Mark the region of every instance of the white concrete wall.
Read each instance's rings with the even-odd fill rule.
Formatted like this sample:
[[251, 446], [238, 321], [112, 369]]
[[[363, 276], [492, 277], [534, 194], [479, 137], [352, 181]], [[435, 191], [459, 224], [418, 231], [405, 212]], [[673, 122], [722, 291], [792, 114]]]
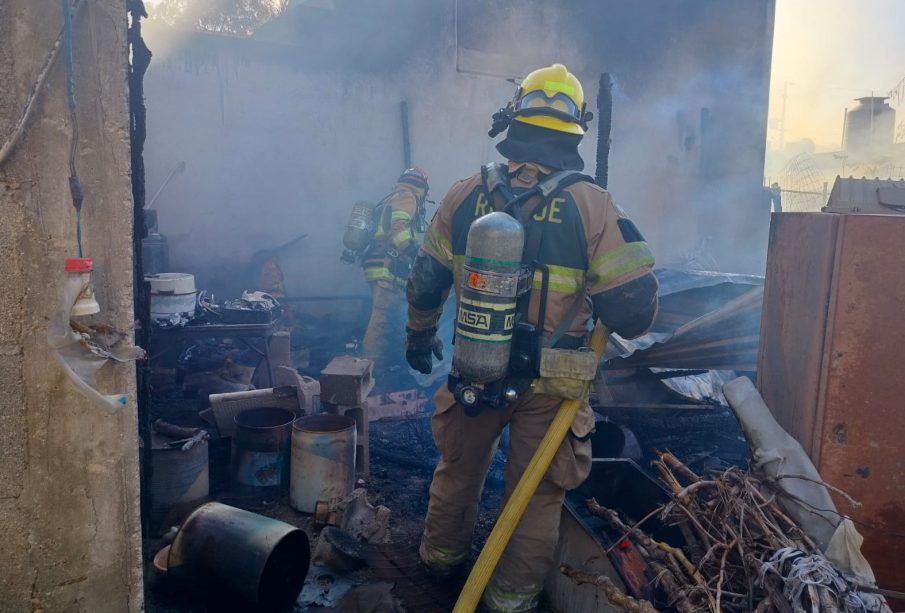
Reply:
[[[486, 133], [492, 113], [510, 99], [514, 88], [503, 75], [523, 75], [526, 68], [562, 60], [584, 81], [589, 110], [595, 111], [598, 75], [609, 70], [615, 77], [610, 189], [653, 244], [660, 263], [668, 263], [710, 234], [726, 269], [758, 273], [763, 266], [767, 221], [759, 216], [773, 2], [710, 2], [692, 12], [652, 0], [628, 7], [619, 3], [520, 3], [517, 11], [498, 7], [486, 17], [507, 20], [482, 30], [483, 4], [470, 0], [460, 3], [458, 33], [453, 1], [446, 0], [417, 27], [433, 40], [407, 50], [400, 65], [381, 65], [386, 41], [376, 42], [370, 59], [366, 40], [380, 34], [381, 24], [343, 26], [338, 18], [295, 45], [235, 40], [199, 34], [176, 45], [162, 32], [146, 83], [149, 125], [146, 153], [149, 196], [178, 161], [187, 161], [186, 174], [176, 177], [158, 201], [161, 230], [170, 238], [172, 267], [197, 274], [199, 285], [235, 294], [236, 271], [256, 250], [277, 245], [307, 231], [310, 237], [282, 257], [290, 295], [355, 294], [364, 289], [359, 270], [340, 265], [341, 237], [350, 205], [359, 198], [381, 198], [403, 166], [399, 102], [409, 102], [413, 162], [425, 167], [431, 176], [432, 197], [439, 200], [454, 181], [476, 172], [480, 165], [499, 157]], [[716, 118], [708, 145], [720, 168], [702, 170], [701, 107], [711, 108]], [[580, 148], [590, 174], [595, 173], [596, 127], [595, 121]], [[676, 116], [682, 113], [694, 144], [683, 149]], [[324, 46], [333, 45], [330, 58], [311, 58], [320, 36]], [[355, 40], [346, 45], [334, 42], [355, 28]], [[344, 53], [357, 60], [345, 62], [332, 56]]]

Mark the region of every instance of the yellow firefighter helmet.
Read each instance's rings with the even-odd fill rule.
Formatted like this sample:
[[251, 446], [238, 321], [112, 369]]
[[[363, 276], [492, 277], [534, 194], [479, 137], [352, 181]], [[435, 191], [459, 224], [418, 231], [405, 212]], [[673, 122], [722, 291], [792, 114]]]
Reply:
[[527, 75], [521, 83], [514, 102], [513, 120], [557, 131], [580, 135], [584, 134], [587, 122], [591, 116], [585, 113], [585, 105], [582, 85], [576, 77], [561, 63], [535, 70]]

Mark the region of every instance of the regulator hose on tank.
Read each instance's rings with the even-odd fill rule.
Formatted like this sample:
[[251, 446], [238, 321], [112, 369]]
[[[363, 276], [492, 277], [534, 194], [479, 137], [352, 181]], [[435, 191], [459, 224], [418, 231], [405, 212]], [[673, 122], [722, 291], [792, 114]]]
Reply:
[[[584, 400], [565, 400], [561, 404], [555, 417], [495, 524], [465, 584], [453, 611], [455, 613], [471, 613], [475, 610], [497, 564], [523, 514], [570, 428]], [[590, 346], [597, 356], [598, 362], [601, 357], [608, 338], [608, 331], [599, 321], [590, 339]]]

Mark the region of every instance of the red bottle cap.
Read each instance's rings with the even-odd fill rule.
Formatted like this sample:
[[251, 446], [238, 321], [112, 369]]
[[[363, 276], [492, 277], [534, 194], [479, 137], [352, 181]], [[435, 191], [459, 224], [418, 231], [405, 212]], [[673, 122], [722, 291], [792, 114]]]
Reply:
[[67, 258], [65, 261], [65, 271], [77, 273], [90, 272], [93, 270], [93, 258]]

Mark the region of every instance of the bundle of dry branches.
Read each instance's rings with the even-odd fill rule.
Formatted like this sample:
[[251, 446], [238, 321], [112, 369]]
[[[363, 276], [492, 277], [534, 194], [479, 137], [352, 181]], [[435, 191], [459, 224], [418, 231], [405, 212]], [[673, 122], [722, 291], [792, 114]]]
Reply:
[[[629, 525], [614, 511], [601, 506], [593, 498], [587, 501], [589, 510], [602, 518], [617, 532], [633, 542], [656, 576], [654, 583], [665, 594], [669, 606], [682, 613], [702, 611], [746, 611], [791, 613], [801, 611], [867, 611], [864, 602], [801, 529], [780, 507], [766, 484], [745, 471], [733, 467], [710, 478], [698, 476], [669, 452], [661, 453], [655, 465], [672, 496], [668, 503], [634, 525]], [[662, 521], [680, 528], [686, 542], [681, 549], [656, 540], [640, 529], [644, 522], [658, 513]]]

